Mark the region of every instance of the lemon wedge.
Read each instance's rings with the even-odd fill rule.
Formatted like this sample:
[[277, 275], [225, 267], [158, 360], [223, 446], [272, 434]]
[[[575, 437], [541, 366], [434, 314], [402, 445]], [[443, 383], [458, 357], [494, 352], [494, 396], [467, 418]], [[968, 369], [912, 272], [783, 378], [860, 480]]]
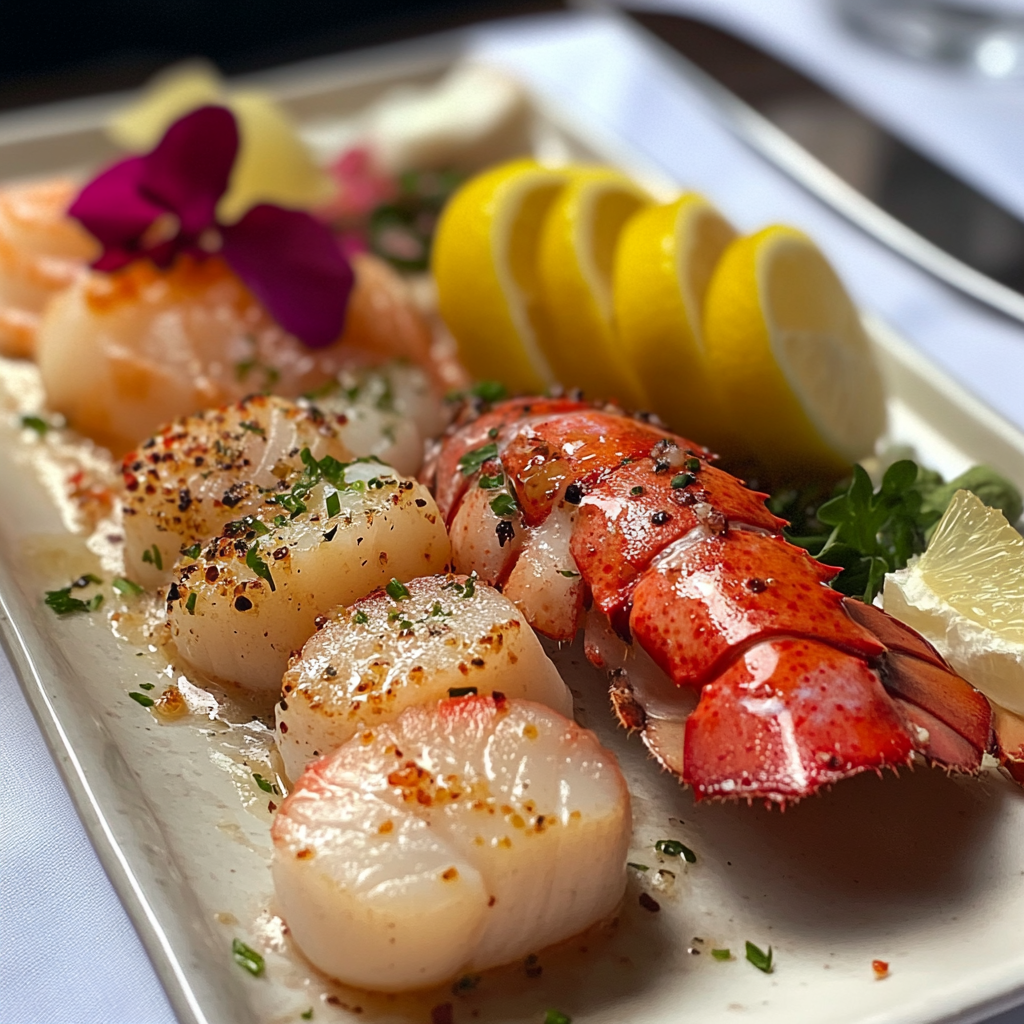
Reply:
[[712, 447], [730, 447], [724, 440], [727, 432], [705, 358], [702, 325], [705, 296], [713, 272], [726, 247], [736, 236], [736, 232], [708, 200], [696, 193], [686, 193], [673, 203], [648, 207], [635, 214], [623, 228], [615, 255], [613, 279], [614, 317], [623, 357], [635, 368], [652, 409], [673, 429]]
[[714, 271], [705, 302], [704, 336], [707, 359], [730, 422], [769, 472], [790, 478], [840, 476], [855, 461], [871, 454], [886, 422], [883, 385], [856, 308], [830, 265], [808, 236], [790, 227], [773, 226], [731, 243]]
[[997, 509], [990, 508], [968, 490], [956, 491], [924, 554], [905, 569], [886, 577], [883, 590], [883, 608], [922, 634], [940, 651], [952, 668], [998, 704], [1018, 714], [1024, 714], [1024, 539]]
[[171, 67], [154, 77], [139, 99], [117, 113], [108, 126], [108, 134], [127, 150], [141, 153], [154, 147], [172, 123], [194, 109], [211, 104], [227, 106], [235, 115], [239, 126], [240, 148], [227, 191], [218, 205], [218, 216], [222, 221], [235, 222], [251, 207], [264, 201], [302, 210], [327, 201], [335, 189], [329, 177], [316, 164], [287, 113], [267, 95], [256, 91], [228, 91], [215, 68], [203, 62], [189, 62]]
[[571, 170], [570, 180], [553, 201], [545, 219], [538, 252], [538, 273], [550, 327], [541, 340], [553, 372], [562, 385], [582, 388], [589, 398], [615, 398], [632, 408], [646, 408], [649, 404], [635, 367], [623, 352], [613, 325], [612, 277], [616, 246], [625, 223], [651, 199], [648, 195], [627, 177], [612, 169], [578, 167]]
[[539, 340], [548, 331], [537, 272], [537, 250], [545, 217], [568, 178], [568, 172], [545, 168], [534, 161], [524, 159], [502, 164], [469, 180], [450, 198], [440, 218], [433, 243], [431, 263], [437, 290], [439, 312], [455, 338], [463, 364], [473, 377], [497, 379], [514, 392], [541, 392], [557, 381]]

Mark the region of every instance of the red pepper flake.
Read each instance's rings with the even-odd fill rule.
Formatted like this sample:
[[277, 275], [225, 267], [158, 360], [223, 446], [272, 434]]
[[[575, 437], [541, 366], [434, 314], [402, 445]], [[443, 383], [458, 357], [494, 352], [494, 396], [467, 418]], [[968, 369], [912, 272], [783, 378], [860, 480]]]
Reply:
[[453, 1024], [453, 1004], [449, 1002], [434, 1006], [430, 1011], [431, 1017], [431, 1024]]
[[877, 979], [880, 980], [886, 978], [889, 973], [889, 966], [888, 962], [878, 959], [874, 959], [872, 962], [872, 968]]
[[638, 897], [638, 901], [641, 907], [653, 913], [660, 911], [660, 904], [655, 900], [646, 892], [641, 892]]

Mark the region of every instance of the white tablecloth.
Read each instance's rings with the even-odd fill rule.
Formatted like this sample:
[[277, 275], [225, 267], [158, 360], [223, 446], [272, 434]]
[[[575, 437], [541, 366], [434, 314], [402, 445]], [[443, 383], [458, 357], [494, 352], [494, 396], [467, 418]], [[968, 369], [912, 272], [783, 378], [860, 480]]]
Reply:
[[[711, 119], [702, 99], [683, 86], [673, 71], [614, 23], [596, 16], [559, 16], [480, 30], [475, 37], [476, 53], [511, 67], [580, 122], [625, 140], [653, 164], [713, 197], [738, 226], [748, 230], [779, 219], [803, 226], [825, 247], [862, 305], [877, 312], [1011, 419], [1023, 426], [1024, 330], [969, 303], [874, 244], [769, 167]], [[6, 727], [0, 747], [0, 812], [0, 1024], [171, 1024], [174, 1017], [141, 947], [93, 853], [7, 665], [0, 658], [0, 705]], [[1024, 1023], [1024, 1012], [1000, 1017], [1000, 1024]]]

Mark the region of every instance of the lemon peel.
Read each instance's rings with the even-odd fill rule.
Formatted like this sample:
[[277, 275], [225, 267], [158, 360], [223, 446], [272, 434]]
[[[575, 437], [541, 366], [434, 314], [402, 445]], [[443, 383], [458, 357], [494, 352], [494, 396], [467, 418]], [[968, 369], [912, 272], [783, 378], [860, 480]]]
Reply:
[[794, 479], [839, 477], [856, 461], [872, 453], [886, 421], [883, 384], [856, 308], [830, 264], [807, 236], [790, 227], [774, 226], [735, 241], [725, 251], [712, 277], [705, 304], [704, 337], [709, 368], [716, 380], [729, 421], [770, 473]]
[[328, 175], [317, 166], [287, 113], [269, 96], [255, 90], [229, 90], [214, 67], [207, 62], [190, 62], [174, 65], [155, 76], [137, 100], [118, 112], [108, 124], [108, 133], [115, 142], [132, 152], [144, 152], [154, 147], [172, 123], [195, 108], [212, 103], [228, 107], [237, 119], [241, 143], [228, 189], [218, 205], [218, 219], [229, 224], [239, 219], [249, 208], [260, 203], [271, 203], [291, 208], [308, 209], [327, 201], [335, 189]]
[[946, 659], [951, 667], [998, 704], [1018, 714], [1024, 714], [1024, 539], [997, 509], [990, 508], [968, 490], [957, 491], [939, 523], [924, 554], [897, 573], [886, 575], [883, 591], [883, 608], [922, 634]]
[[723, 415], [715, 384], [706, 363], [702, 325], [705, 296], [714, 270], [726, 247], [736, 236], [735, 230], [705, 197], [691, 191], [669, 204], [650, 206], [635, 214], [624, 226], [616, 251], [613, 276], [614, 317], [624, 358], [635, 368], [652, 409], [674, 430], [724, 450], [735, 448]]

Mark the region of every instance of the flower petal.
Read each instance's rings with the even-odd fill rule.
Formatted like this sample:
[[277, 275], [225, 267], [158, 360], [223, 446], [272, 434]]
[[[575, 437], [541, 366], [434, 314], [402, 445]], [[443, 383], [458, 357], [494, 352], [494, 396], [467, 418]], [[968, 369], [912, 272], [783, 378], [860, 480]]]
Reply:
[[239, 145], [238, 129], [234, 116], [226, 108], [206, 105], [173, 123], [154, 150], [142, 158], [143, 168], [139, 185], [144, 193], [177, 214], [183, 234], [196, 235], [214, 223], [216, 204], [227, 187]]
[[265, 306], [279, 324], [310, 347], [324, 347], [336, 341], [341, 334], [354, 275], [329, 228], [306, 213], [264, 204], [253, 207], [237, 224], [223, 227], [223, 255], [231, 267]]
[[110, 249], [124, 255], [137, 250], [141, 236], [165, 210], [138, 192], [143, 169], [143, 157], [133, 157], [122, 161], [102, 172], [84, 187], [69, 208], [69, 215], [75, 218], [103, 245], [105, 252], [101, 260], [107, 260]]

